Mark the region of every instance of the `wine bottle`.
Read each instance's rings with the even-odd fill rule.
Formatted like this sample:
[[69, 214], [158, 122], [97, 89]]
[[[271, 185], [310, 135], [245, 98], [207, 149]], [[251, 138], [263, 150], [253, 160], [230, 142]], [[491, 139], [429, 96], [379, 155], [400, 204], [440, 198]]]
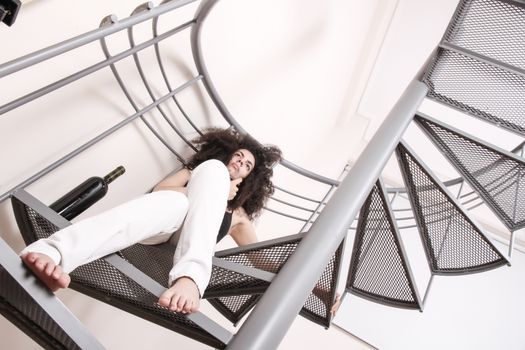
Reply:
[[71, 220], [83, 212], [103, 197], [107, 193], [109, 184], [125, 172], [125, 168], [123, 166], [119, 166], [103, 178], [95, 176], [89, 178], [50, 205], [50, 208], [68, 220]]

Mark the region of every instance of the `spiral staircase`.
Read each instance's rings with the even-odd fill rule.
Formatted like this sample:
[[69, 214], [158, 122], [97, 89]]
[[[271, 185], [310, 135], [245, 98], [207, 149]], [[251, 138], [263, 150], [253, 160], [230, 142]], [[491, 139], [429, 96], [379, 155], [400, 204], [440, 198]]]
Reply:
[[[174, 247], [167, 244], [152, 246], [136, 245], [76, 269], [72, 274], [71, 288], [213, 347], [233, 349], [276, 349], [297, 313], [324, 327], [329, 327], [332, 319], [329, 310], [334, 301], [338, 282], [343, 280], [346, 292], [393, 307], [424, 310], [425, 297], [415, 280], [401, 235], [403, 225], [392, 206], [392, 194], [406, 195], [432, 276], [476, 273], [510, 264], [515, 232], [525, 227], [525, 205], [523, 143], [509, 152], [431, 116], [418, 112], [418, 107], [425, 97], [522, 137], [525, 133], [525, 118], [520, 114], [525, 108], [525, 59], [521, 53], [525, 45], [525, 2], [517, 0], [462, 0], [458, 7], [441, 42], [426, 65], [410, 85], [345, 177], [341, 182], [318, 175], [285, 160], [278, 165], [325, 188], [322, 198], [310, 198], [276, 184], [277, 189], [266, 209], [269, 213], [303, 223], [300, 232], [289, 236], [216, 252], [211, 282], [203, 297], [229, 321], [236, 325], [251, 311], [236, 335], [232, 334], [219, 324], [200, 312], [188, 316], [171, 312], [155, 303], [165, 287]], [[181, 165], [185, 163], [184, 148], [196, 150], [178, 124], [183, 121], [199, 134], [205, 125], [199, 125], [187, 112], [178, 96], [185, 90], [201, 86], [229, 126], [241, 132], [246, 132], [228, 110], [214, 86], [204, 61], [201, 46], [201, 27], [217, 0], [202, 0], [194, 16], [165, 31], [159, 31], [158, 21], [165, 15], [197, 1], [171, 0], [154, 7], [149, 3], [137, 7], [130, 17], [119, 21], [113, 15], [102, 19], [100, 28], [51, 47], [0, 65], [0, 79], [99, 40], [104, 57], [101, 61], [0, 106], [0, 116], [8, 118], [10, 112], [101, 70], [109, 70], [132, 107], [134, 113], [2, 194], [0, 201], [10, 200], [19, 229], [26, 243], [45, 237], [70, 223], [28, 192], [26, 188], [118, 130], [140, 122], [172, 153]], [[4, 241], [0, 239], [0, 313], [46, 349], [94, 349], [103, 347], [68, 310], [22, 268], [19, 258]], [[197, 74], [175, 87], [164, 67], [162, 41], [188, 30]], [[462, 177], [443, 184], [421, 157], [402, 137], [410, 122], [417, 125]], [[510, 232], [508, 254], [499, 250], [466, 208], [474, 202], [489, 207]], [[117, 62], [132, 57], [149, 102], [143, 107], [129, 88], [126, 76], [119, 71]], [[154, 88], [141, 61], [141, 52], [154, 50], [165, 88], [162, 95]], [[389, 189], [381, 177], [383, 167], [394, 152], [406, 187]], [[181, 144], [174, 145], [147, 115], [155, 110]], [[130, 47], [112, 54], [109, 37], [125, 30]], [[138, 43], [134, 35], [134, 27], [142, 23], [151, 23], [151, 38]], [[350, 260], [342, 259], [345, 235], [355, 231]], [[449, 187], [463, 182], [472, 188], [472, 192], [453, 194]], [[168, 102], [175, 105], [180, 118], [175, 123]]]

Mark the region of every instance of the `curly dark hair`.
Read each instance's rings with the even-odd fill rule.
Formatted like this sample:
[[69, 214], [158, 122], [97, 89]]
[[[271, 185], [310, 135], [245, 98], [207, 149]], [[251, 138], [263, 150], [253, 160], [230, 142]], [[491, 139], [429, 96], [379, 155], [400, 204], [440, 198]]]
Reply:
[[282, 159], [280, 148], [272, 145], [263, 145], [248, 135], [239, 133], [232, 128], [227, 129], [211, 128], [205, 131], [202, 135], [193, 141], [198, 150], [187, 162], [186, 167], [191, 170], [203, 162], [210, 159], [216, 159], [222, 161], [226, 166], [238, 149], [246, 149], [252, 153], [255, 159], [255, 164], [254, 168], [248, 176], [243, 180], [239, 186], [239, 190], [234, 199], [228, 201], [228, 209], [234, 210], [240, 207], [244, 209], [250, 220], [258, 216], [264, 205], [269, 197], [275, 191], [271, 180], [274, 164]]

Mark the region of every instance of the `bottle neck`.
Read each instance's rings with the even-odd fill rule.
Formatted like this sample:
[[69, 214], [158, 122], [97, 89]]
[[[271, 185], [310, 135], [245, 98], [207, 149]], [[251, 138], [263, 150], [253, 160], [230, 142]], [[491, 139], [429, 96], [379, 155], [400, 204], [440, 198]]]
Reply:
[[103, 178], [105, 183], [108, 184], [109, 184], [113, 181], [118, 177], [125, 173], [125, 169], [123, 166], [119, 166], [114, 170], [112, 171]]

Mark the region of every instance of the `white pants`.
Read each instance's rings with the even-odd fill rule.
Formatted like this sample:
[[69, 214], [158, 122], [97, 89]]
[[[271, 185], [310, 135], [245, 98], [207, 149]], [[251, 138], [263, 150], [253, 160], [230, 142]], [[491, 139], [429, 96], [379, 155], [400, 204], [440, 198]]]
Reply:
[[34, 252], [42, 253], [50, 257], [68, 273], [77, 267], [122, 249], [139, 242], [146, 244], [157, 244], [169, 240], [173, 233], [182, 227], [174, 256], [174, 265], [169, 274], [169, 286], [181, 276], [187, 276], [193, 279], [197, 285], [202, 296], [209, 282], [211, 274], [212, 258], [218, 233], [226, 208], [230, 185], [230, 179], [227, 169], [223, 163], [217, 160], [207, 160], [194, 169], [187, 187], [187, 195], [174, 191], [159, 191], [150, 193], [120, 205], [98, 215], [82, 220], [55, 233], [48, 238], [39, 240], [26, 247], [21, 253]]

